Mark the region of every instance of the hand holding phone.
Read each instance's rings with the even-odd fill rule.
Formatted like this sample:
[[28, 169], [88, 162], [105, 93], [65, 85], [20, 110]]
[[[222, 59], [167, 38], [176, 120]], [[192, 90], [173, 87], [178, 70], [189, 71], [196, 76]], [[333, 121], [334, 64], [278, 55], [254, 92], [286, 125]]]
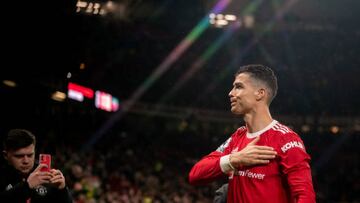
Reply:
[[39, 154], [39, 163], [41, 164], [45, 164], [46, 166], [47, 167], [43, 167], [39, 170], [45, 172], [49, 172], [51, 169], [51, 155], [49, 154]]

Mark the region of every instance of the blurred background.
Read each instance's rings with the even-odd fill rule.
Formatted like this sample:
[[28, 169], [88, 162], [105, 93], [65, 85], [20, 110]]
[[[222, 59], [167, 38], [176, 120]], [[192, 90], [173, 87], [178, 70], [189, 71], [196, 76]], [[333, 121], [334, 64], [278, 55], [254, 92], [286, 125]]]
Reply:
[[9, 2], [4, 5], [2, 29], [2, 65], [0, 77], [1, 118], [0, 133], [2, 139], [11, 128], [27, 128], [38, 137], [37, 152], [53, 153], [53, 165], [64, 172], [67, 182], [77, 203], [99, 202], [104, 203], [131, 202], [212, 202], [215, 190], [227, 180], [220, 180], [208, 186], [195, 187], [188, 184], [187, 175], [193, 164], [203, 156], [221, 145], [244, 122], [230, 114], [228, 93], [232, 86], [234, 74], [241, 65], [253, 63], [264, 64], [274, 69], [279, 79], [279, 92], [271, 106], [273, 117], [296, 131], [302, 138], [312, 159], [311, 163], [317, 202], [360, 202], [360, 168], [359, 164], [360, 126], [360, 12], [360, 0], [204, 0], [183, 1], [175, 0], [160, 0], [68, 1]]

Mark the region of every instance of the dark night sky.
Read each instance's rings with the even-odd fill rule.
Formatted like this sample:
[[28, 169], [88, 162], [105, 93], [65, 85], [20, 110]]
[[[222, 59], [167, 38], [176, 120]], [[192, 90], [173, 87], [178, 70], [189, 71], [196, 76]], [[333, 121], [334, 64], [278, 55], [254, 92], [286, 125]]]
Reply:
[[[65, 1], [26, 3], [22, 6], [10, 5], [11, 8], [19, 8], [17, 13], [9, 14], [5, 24], [4, 35], [2, 79], [12, 79], [20, 83], [24, 89], [21, 93], [12, 93], [7, 102], [11, 105], [13, 100], [31, 92], [28, 87], [41, 98], [47, 97], [51, 91], [58, 89], [65, 91], [67, 82], [72, 81], [97, 89], [108, 91], [122, 100], [126, 100], [149, 76], [152, 72], [200, 21], [212, 4], [204, 1], [114, 1], [114, 3], [124, 2], [126, 14], [121, 19], [119, 15], [93, 16], [75, 12], [76, 1]], [[279, 94], [273, 104], [274, 111], [280, 114], [291, 114], [359, 115], [360, 110], [357, 106], [360, 102], [360, 84], [358, 80], [360, 63], [358, 55], [360, 44], [359, 13], [360, 4], [357, 0], [336, 1], [320, 0], [316, 1], [304, 0], [294, 4], [272, 30], [262, 36], [261, 31], [286, 1], [264, 1], [253, 13], [256, 20], [255, 29], [240, 28], [206, 61], [201, 69], [181, 88], [165, 102], [169, 105], [195, 107], [228, 111], [228, 100], [227, 95], [233, 79], [233, 74], [240, 65], [250, 63], [263, 63], [270, 66], [278, 73], [280, 89]], [[139, 100], [150, 103], [158, 103], [161, 97], [173, 87], [184, 72], [224, 33], [224, 29], [220, 29], [209, 27], [171, 67]], [[240, 13], [250, 1], [234, 1], [226, 11]], [[245, 48], [253, 39], [257, 39], [255, 44], [246, 52]], [[225, 68], [229, 70], [223, 79], [219, 79]], [[80, 62], [85, 64], [85, 70], [79, 70]], [[74, 76], [70, 79], [66, 78], [68, 71]], [[2, 87], [2, 95], [9, 92]], [[213, 89], [206, 90], [210, 85], [214, 85]]]

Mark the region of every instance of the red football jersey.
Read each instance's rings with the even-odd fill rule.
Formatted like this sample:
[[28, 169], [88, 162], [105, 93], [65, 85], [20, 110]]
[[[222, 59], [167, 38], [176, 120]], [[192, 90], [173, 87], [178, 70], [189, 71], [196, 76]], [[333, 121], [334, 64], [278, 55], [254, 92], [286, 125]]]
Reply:
[[[309, 165], [310, 157], [306, 152], [303, 142], [297, 134], [287, 127], [274, 120], [271, 124], [259, 132], [253, 133], [249, 133], [245, 127], [240, 128], [222, 145], [215, 151], [204, 157], [197, 163], [193, 167], [189, 175], [189, 181], [193, 184], [204, 184], [212, 181], [225, 175], [229, 177], [229, 183], [227, 201], [229, 203], [291, 203], [311, 203], [315, 202], [315, 196], [312, 183], [311, 170]], [[256, 145], [261, 145], [273, 147], [277, 152], [277, 157], [268, 164], [245, 167], [241, 167], [234, 170], [229, 166], [229, 154], [241, 150], [258, 135], [260, 138]]]

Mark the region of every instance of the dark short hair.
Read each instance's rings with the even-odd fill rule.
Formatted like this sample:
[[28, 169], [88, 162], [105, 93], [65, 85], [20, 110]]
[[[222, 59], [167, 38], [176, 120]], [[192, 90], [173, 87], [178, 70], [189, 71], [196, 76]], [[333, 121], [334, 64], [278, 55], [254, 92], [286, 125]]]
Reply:
[[253, 78], [262, 82], [268, 87], [270, 91], [269, 92], [270, 97], [268, 103], [269, 105], [271, 102], [275, 97], [278, 89], [277, 78], [273, 70], [270, 68], [266, 66], [259, 64], [251, 64], [249, 65], [241, 66], [237, 72], [235, 76], [236, 76], [242, 73], [247, 73]]
[[29, 131], [24, 129], [11, 129], [4, 140], [3, 145], [4, 150], [8, 151], [15, 150], [29, 146], [32, 144], [36, 145], [36, 139], [34, 135]]

